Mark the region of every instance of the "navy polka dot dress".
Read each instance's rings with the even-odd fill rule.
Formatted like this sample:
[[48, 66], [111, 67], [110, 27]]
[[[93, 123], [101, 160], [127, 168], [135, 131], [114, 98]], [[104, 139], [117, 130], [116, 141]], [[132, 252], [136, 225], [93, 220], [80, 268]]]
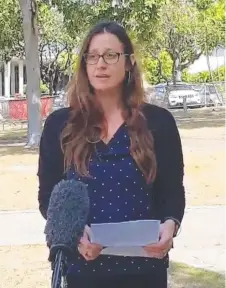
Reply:
[[[151, 186], [147, 185], [144, 177], [131, 156], [129, 151], [130, 141], [126, 125], [124, 123], [117, 131], [108, 144], [101, 141], [96, 144], [96, 153], [92, 157], [90, 164], [89, 171], [92, 178], [84, 177], [80, 178], [72, 169], [68, 174], [68, 178], [75, 178], [87, 184], [91, 203], [89, 222], [94, 223], [120, 222], [124, 221], [135, 220], [151, 219], [150, 195], [151, 191]], [[79, 254], [77, 260], [70, 268], [68, 273], [78, 275], [101, 275], [147, 273], [149, 271], [163, 265], [167, 265], [167, 259], [164, 261], [152, 258], [113, 256], [101, 255], [96, 259], [92, 261], [87, 261]]]

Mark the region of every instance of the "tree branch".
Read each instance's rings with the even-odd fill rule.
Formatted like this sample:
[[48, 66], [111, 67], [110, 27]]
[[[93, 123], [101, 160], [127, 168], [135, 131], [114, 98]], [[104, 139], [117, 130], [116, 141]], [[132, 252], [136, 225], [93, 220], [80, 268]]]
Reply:
[[189, 61], [186, 62], [181, 64], [181, 69], [182, 71], [187, 68], [197, 60], [199, 59], [202, 54], [202, 52], [201, 52], [194, 54], [193, 57], [191, 57]]

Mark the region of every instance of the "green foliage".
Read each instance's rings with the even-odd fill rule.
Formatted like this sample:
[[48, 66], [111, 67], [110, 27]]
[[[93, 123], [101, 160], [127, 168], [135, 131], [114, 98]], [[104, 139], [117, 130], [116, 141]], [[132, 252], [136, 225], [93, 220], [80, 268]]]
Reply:
[[194, 1], [190, 1], [196, 6], [197, 9], [201, 11], [204, 10], [208, 9], [211, 5], [213, 5], [215, 1], [213, 0], [192, 0]]
[[224, 82], [225, 78], [225, 66], [222, 66], [212, 71], [212, 78], [211, 76], [209, 72], [210, 71], [204, 71], [197, 73], [192, 74], [185, 70], [182, 77], [183, 81], [191, 83], [196, 83], [215, 82]]
[[63, 15], [55, 8], [50, 6], [50, 5], [39, 2], [39, 9], [38, 20], [40, 40], [42, 44], [43, 45], [51, 43], [51, 46], [55, 45], [62, 46], [73, 46], [73, 41], [72, 37], [68, 34], [65, 26], [64, 23]]
[[137, 40], [137, 44], [142, 39], [146, 41], [150, 41], [150, 37], [154, 32], [154, 24], [159, 16], [158, 11], [165, 1], [163, 0], [149, 0], [143, 1], [139, 0], [117, 1], [118, 4], [112, 5], [112, 1], [107, 0], [97, 1], [89, 1], [93, 3], [88, 4], [81, 1], [65, 0], [55, 0], [54, 3], [64, 15], [64, 20], [70, 35], [74, 35], [73, 37], [80, 40], [80, 39], [84, 38], [84, 35], [89, 28], [97, 23], [97, 22], [105, 20], [112, 20], [121, 23], [128, 31], [131, 35], [132, 33]]
[[[208, 1], [205, 12], [198, 10], [196, 3], [188, 5], [187, 2], [180, 0], [169, 0], [160, 10], [159, 15], [159, 19], [154, 37], [143, 45], [143, 50], [154, 56], [156, 59], [160, 60], [160, 55], [162, 51], [167, 51], [169, 54], [173, 62], [172, 71], [172, 77], [174, 81], [179, 74], [177, 74], [187, 68], [204, 53], [210, 53], [217, 46], [222, 45], [224, 37], [223, 28], [222, 30], [224, 4], [222, 0], [218, 1]], [[203, 13], [205, 13], [205, 22], [203, 17]]]
[[0, 60], [7, 61], [13, 56], [20, 56], [24, 54], [23, 39], [22, 22], [21, 13], [19, 8], [19, 4], [17, 0], [0, 0]]
[[182, 78], [183, 81], [190, 83], [201, 83], [210, 82], [210, 75], [208, 71], [199, 72], [199, 73], [192, 74], [185, 70], [183, 73]]
[[49, 89], [48, 86], [41, 81], [40, 86], [41, 93], [49, 93]]
[[226, 67], [224, 66], [222, 66], [217, 69], [213, 71], [213, 77], [215, 81], [224, 82], [225, 82], [225, 71]]
[[[70, 55], [70, 54], [66, 52], [62, 52], [59, 56], [57, 61], [58, 67], [59, 65], [60, 70], [64, 71], [65, 76], [66, 75], [69, 75], [75, 72], [76, 71], [76, 67], [78, 58], [79, 57], [75, 54]], [[70, 65], [68, 65], [68, 62], [70, 62]]]
[[201, 37], [199, 45], [206, 55], [207, 54], [211, 53], [216, 47], [224, 47], [225, 41], [225, 16], [224, 18], [225, 5], [224, 1], [220, 0], [218, 1], [213, 1], [212, 5], [207, 6], [206, 10], [201, 10], [199, 14], [200, 29], [203, 33], [203, 37]]
[[84, 1], [62, 0], [53, 0], [52, 5], [57, 8], [57, 9], [64, 17], [64, 23], [68, 33], [75, 41], [76, 39], [76, 43], [79, 43], [84, 36], [90, 24], [92, 23], [94, 15], [92, 11], [93, 11], [93, 6], [83, 2]]
[[173, 63], [172, 60], [169, 55], [166, 51], [162, 51], [159, 56], [158, 60], [151, 56], [147, 57], [144, 58], [142, 62], [143, 69], [145, 72], [145, 76], [147, 80], [150, 84], [157, 84], [161, 82], [169, 81], [171, 80], [172, 72], [172, 67]]
[[[49, 86], [50, 93], [52, 94], [56, 87], [59, 81], [60, 74], [65, 72], [72, 64], [72, 51], [76, 42], [69, 34], [65, 25], [64, 21], [63, 16], [56, 8], [44, 3], [39, 2], [39, 16], [38, 18], [40, 39], [39, 44], [41, 76], [42, 81]], [[63, 65], [62, 59], [63, 55], [68, 55], [66, 57]]]

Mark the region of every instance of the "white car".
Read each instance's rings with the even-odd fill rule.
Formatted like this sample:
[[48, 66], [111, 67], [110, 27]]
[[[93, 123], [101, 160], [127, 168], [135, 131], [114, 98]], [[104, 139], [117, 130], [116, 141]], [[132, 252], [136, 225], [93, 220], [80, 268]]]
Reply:
[[183, 106], [184, 98], [186, 101], [187, 106], [201, 106], [202, 102], [202, 100], [200, 94], [196, 91], [189, 88], [190, 89], [186, 89], [181, 87], [180, 88], [179, 90], [175, 89], [174, 91], [174, 89], [168, 92], [168, 99], [169, 107], [179, 107]]
[[183, 82], [180, 82], [175, 85], [171, 83], [167, 85], [166, 83], [156, 85], [155, 88], [156, 99], [166, 103], [169, 109], [170, 108], [176, 108], [183, 107], [183, 102], [185, 98], [186, 102], [186, 103], [188, 107], [192, 107], [203, 106], [203, 99], [199, 92], [192, 88], [192, 86], [188, 84]]

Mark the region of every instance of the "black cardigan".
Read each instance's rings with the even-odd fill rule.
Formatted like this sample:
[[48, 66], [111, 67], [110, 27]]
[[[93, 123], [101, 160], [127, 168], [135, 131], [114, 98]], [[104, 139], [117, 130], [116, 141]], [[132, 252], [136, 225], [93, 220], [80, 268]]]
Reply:
[[[184, 168], [181, 142], [177, 127], [174, 118], [168, 110], [149, 104], [144, 104], [143, 112], [147, 120], [148, 127], [152, 132], [154, 139], [157, 164], [157, 174], [150, 197], [152, 205], [153, 218], [163, 221], [168, 218], [173, 218], [181, 222], [184, 214], [185, 202], [185, 195], [183, 183]], [[64, 178], [64, 163], [63, 154], [60, 147], [60, 135], [69, 117], [70, 108], [63, 108], [52, 113], [46, 120], [40, 142], [39, 161], [38, 173], [39, 181], [39, 185], [38, 198], [40, 211], [44, 218], [46, 217], [50, 195], [54, 185]]]

